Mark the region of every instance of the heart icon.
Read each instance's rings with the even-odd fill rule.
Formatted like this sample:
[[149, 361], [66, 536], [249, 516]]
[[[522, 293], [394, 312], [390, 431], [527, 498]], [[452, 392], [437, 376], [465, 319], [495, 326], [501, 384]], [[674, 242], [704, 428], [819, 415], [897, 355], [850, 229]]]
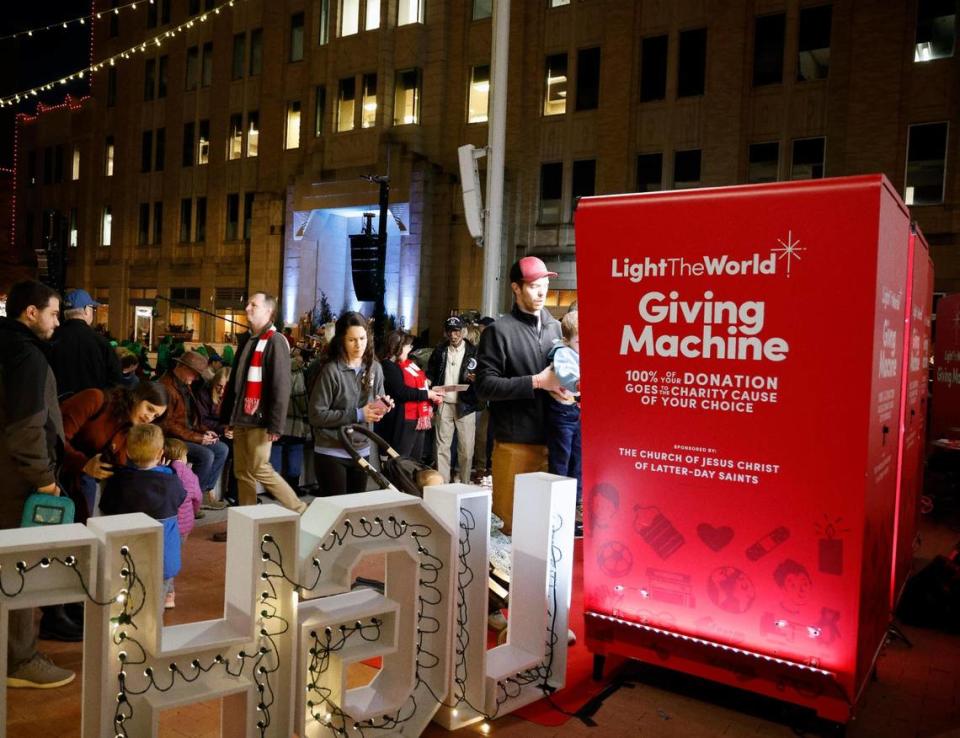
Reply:
[[728, 526], [715, 527], [706, 523], [702, 523], [697, 526], [697, 534], [701, 541], [714, 552], [720, 551], [730, 543], [734, 536], [734, 532], [732, 528]]

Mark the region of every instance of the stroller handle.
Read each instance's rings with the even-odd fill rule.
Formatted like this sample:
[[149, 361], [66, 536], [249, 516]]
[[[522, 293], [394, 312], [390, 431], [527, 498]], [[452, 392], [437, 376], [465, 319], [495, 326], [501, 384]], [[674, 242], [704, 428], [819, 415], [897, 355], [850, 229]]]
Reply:
[[344, 449], [353, 460], [384, 489], [391, 489], [399, 491], [391, 481], [364, 458], [354, 446], [350, 437], [355, 433], [365, 436], [378, 448], [392, 457], [400, 456], [389, 444], [385, 439], [362, 424], [348, 424], [339, 428], [338, 433], [340, 442]]

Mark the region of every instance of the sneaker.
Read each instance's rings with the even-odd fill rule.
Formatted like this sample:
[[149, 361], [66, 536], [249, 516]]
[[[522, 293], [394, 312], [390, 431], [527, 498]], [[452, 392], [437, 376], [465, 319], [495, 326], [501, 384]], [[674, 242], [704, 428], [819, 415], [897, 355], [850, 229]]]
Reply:
[[46, 656], [38, 652], [28, 660], [22, 663], [7, 676], [7, 686], [15, 688], [30, 688], [47, 689], [61, 687], [73, 681], [75, 677], [75, 673], [57, 666]]
[[171, 609], [175, 608], [175, 592], [168, 592], [165, 597], [164, 604], [164, 609]]
[[203, 501], [201, 505], [201, 509], [212, 510], [223, 510], [229, 506], [227, 502], [223, 500], [218, 500], [213, 498], [210, 492], [206, 492], [203, 497]]

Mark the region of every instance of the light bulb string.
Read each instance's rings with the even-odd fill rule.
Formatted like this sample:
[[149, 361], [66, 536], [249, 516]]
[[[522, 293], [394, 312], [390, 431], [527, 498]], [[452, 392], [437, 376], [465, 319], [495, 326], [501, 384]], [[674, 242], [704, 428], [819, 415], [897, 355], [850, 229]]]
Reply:
[[116, 7], [89, 13], [85, 15], [71, 18], [41, 26], [0, 36], [0, 41], [4, 41], [22, 37], [32, 37], [37, 34], [53, 30], [64, 30], [73, 25], [85, 26], [87, 22], [100, 19], [105, 15], [119, 15], [120, 11], [124, 11], [128, 9], [135, 9], [140, 5], [154, 5], [155, 0], [132, 0]]

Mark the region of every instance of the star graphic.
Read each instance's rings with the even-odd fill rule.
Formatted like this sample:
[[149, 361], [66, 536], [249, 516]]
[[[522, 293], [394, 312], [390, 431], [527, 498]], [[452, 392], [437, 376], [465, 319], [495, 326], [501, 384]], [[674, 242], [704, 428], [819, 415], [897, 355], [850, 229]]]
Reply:
[[782, 248], [774, 248], [772, 251], [779, 254], [778, 259], [787, 258], [787, 277], [789, 277], [792, 264], [792, 259], [797, 258], [798, 262], [801, 258], [798, 252], [807, 250], [799, 245], [801, 241], [792, 239], [792, 229], [788, 234], [786, 241], [782, 239], [777, 239]]

